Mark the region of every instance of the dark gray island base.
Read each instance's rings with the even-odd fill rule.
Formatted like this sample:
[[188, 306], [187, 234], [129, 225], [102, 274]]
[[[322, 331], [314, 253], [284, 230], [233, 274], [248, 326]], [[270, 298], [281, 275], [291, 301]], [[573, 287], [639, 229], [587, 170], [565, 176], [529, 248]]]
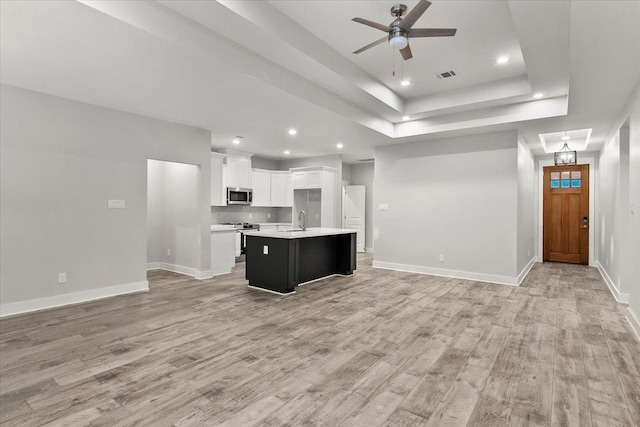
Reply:
[[250, 286], [283, 294], [294, 292], [297, 285], [334, 274], [351, 275], [356, 268], [356, 234], [354, 230], [318, 228], [304, 231], [283, 232], [279, 231], [267, 231], [246, 233], [246, 277]]

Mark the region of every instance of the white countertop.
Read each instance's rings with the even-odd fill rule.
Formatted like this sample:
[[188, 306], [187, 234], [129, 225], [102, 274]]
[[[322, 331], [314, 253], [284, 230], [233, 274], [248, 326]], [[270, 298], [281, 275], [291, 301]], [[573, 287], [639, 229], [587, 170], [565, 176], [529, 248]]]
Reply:
[[287, 239], [294, 239], [314, 237], [318, 237], [336, 235], [356, 233], [356, 231], [352, 229], [322, 228], [309, 228], [305, 231], [278, 231], [274, 230], [256, 231], [248, 231], [244, 234], [248, 236], [254, 236]]
[[287, 223], [277, 222], [270, 222], [266, 223], [259, 223], [260, 226], [292, 226], [292, 224], [291, 222]]
[[235, 225], [230, 225], [212, 224], [211, 227], [211, 232], [234, 232], [237, 230], [236, 229]]

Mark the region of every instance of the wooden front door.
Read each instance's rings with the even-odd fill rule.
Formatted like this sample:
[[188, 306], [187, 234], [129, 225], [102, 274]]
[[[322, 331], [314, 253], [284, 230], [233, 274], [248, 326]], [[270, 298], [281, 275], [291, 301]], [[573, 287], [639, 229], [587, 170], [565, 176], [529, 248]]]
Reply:
[[543, 260], [588, 265], [589, 207], [589, 165], [575, 165], [573, 166], [564, 166], [544, 167], [544, 189], [543, 208], [544, 212], [543, 225]]

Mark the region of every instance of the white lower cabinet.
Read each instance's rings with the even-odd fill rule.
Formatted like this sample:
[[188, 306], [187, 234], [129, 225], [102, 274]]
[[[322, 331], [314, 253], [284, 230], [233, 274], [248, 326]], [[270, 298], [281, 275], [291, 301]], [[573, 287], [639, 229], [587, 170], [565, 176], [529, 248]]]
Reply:
[[212, 272], [214, 276], [230, 273], [235, 264], [236, 242], [236, 237], [240, 234], [233, 230], [228, 231], [223, 231], [211, 232], [211, 264]]

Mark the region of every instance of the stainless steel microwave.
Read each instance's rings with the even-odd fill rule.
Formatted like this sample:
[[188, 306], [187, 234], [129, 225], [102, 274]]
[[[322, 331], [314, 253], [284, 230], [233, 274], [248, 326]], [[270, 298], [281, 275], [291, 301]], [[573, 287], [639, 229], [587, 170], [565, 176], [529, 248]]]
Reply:
[[227, 205], [250, 205], [252, 202], [252, 189], [243, 188], [239, 188], [227, 187]]

